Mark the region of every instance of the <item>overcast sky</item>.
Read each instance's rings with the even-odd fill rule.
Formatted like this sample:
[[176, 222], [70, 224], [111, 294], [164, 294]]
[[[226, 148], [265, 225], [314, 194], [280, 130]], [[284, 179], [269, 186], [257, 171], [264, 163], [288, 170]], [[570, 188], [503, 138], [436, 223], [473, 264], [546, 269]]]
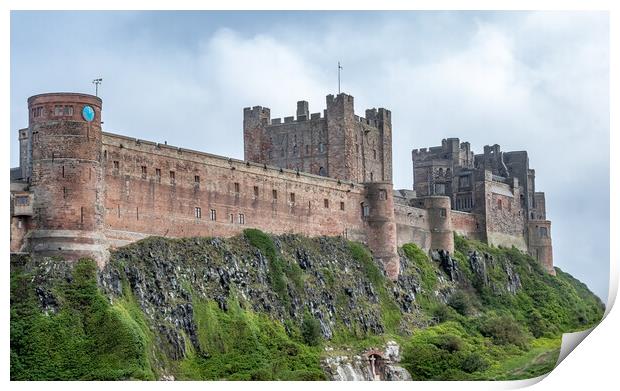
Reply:
[[91, 80], [102, 76], [103, 121], [105, 131], [243, 159], [242, 107], [259, 105], [271, 107], [272, 118], [294, 115], [297, 100], [309, 100], [310, 112], [323, 112], [326, 94], [337, 93], [337, 61], [343, 63], [342, 90], [354, 96], [356, 113], [363, 115], [366, 108], [385, 107], [392, 110], [393, 132], [394, 183], [396, 188], [412, 188], [411, 149], [439, 145], [442, 138], [455, 137], [471, 142], [474, 152], [481, 153], [484, 145], [499, 143], [504, 151], [528, 150], [531, 168], [536, 170], [536, 190], [546, 192], [547, 216], [551, 221], [555, 264], [588, 284], [605, 301], [607, 296], [609, 269], [609, 29], [607, 13], [577, 12], [190, 12], [11, 12], [11, 166], [18, 166], [17, 129], [27, 126], [27, 97], [37, 93], [63, 91], [95, 93]]

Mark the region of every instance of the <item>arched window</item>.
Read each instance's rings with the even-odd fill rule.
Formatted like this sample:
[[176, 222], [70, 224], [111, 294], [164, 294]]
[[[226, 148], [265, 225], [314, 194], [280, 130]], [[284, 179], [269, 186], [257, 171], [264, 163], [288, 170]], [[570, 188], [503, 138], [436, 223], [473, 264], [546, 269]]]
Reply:
[[319, 153], [324, 153], [325, 151], [325, 147], [324, 143], [319, 143]]
[[322, 176], [327, 176], [327, 175], [326, 171], [324, 167], [320, 167], [319, 170], [319, 175]]

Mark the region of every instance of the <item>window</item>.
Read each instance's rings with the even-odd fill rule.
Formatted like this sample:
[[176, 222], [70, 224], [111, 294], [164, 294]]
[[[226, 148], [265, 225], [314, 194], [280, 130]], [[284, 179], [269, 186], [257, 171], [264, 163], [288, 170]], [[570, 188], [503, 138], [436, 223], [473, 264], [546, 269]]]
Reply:
[[361, 203], [362, 218], [363, 217], [368, 217], [370, 213], [370, 210], [368, 204], [364, 203]]
[[445, 183], [438, 183], [434, 185], [435, 193], [435, 194], [444, 195], [446, 192], [446, 187]]
[[319, 143], [319, 153], [324, 153], [325, 151], [325, 145], [323, 143]]
[[373, 149], [373, 159], [376, 159], [377, 158], [377, 154], [375, 149]]
[[343, 211], [345, 210], [345, 205], [344, 201], [341, 201], [340, 204], [340, 210]]
[[272, 190], [272, 197], [273, 201], [277, 201], [277, 190], [273, 189], [275, 190]]
[[370, 181], [372, 182], [374, 180], [374, 176], [372, 172], [370, 174]]
[[119, 161], [115, 161], [114, 160], [113, 165], [114, 170], [118, 171], [119, 169], [119, 165], [120, 167]]
[[142, 179], [146, 179], [147, 177], [147, 167], [145, 166], [141, 166], [141, 175]]
[[245, 215], [242, 213], [241, 213], [238, 215], [239, 219], [239, 224], [245, 224]]
[[158, 183], [161, 183], [161, 169], [157, 168], [155, 170], [156, 179]]
[[470, 187], [470, 176], [462, 176], [460, 177], [459, 178], [459, 187], [461, 188], [465, 188]]
[[447, 217], [447, 212], [445, 208], [441, 208], [440, 211], [440, 217], [444, 217], [443, 218]]
[[54, 116], [72, 116], [73, 114], [73, 106], [67, 105], [68, 106], [56, 105], [54, 108]]
[[29, 204], [29, 197], [27, 196], [16, 196], [15, 199], [15, 205], [24, 206], [30, 205]]
[[309, 155], [309, 145], [305, 145], [305, 154], [308, 155]]
[[295, 202], [295, 193], [292, 193], [291, 191], [290, 196], [290, 201], [293, 205]]
[[210, 217], [211, 221], [216, 221], [216, 211], [215, 209], [211, 209], [210, 212]]
[[42, 114], [43, 107], [38, 107], [33, 109], [33, 116], [36, 117], [40, 117]]
[[201, 208], [199, 207], [195, 207], [195, 218], [200, 219], [201, 219]]
[[499, 199], [497, 201], [497, 206], [498, 210], [502, 210], [502, 201], [503, 200]]
[[229, 215], [229, 220], [232, 225], [234, 222], [234, 215], [235, 214], [231, 213]]
[[196, 184], [200, 184], [200, 177], [199, 175], [195, 175], [194, 178], [194, 183]]
[[379, 200], [386, 200], [387, 198], [387, 191], [384, 189], [380, 189], [378, 195]]
[[175, 173], [174, 171], [171, 171], [169, 172], [170, 184], [175, 184]]
[[298, 155], [298, 146], [295, 144], [293, 147], [293, 155], [296, 156]]
[[235, 182], [234, 185], [234, 192], [238, 194], [240, 191], [240, 184], [237, 182]]
[[255, 199], [256, 198], [258, 198], [259, 194], [259, 190], [258, 186], [254, 186], [253, 189]]
[[325, 176], [327, 175], [326, 171], [324, 167], [320, 167], [319, 170], [319, 175], [321, 176]]
[[356, 153], [359, 153], [359, 145], [357, 144], [355, 145], [356, 149]]
[[546, 227], [539, 227], [539, 237], [548, 237], [548, 231]]
[[324, 199], [324, 208], [329, 208], [329, 201], [328, 199]]

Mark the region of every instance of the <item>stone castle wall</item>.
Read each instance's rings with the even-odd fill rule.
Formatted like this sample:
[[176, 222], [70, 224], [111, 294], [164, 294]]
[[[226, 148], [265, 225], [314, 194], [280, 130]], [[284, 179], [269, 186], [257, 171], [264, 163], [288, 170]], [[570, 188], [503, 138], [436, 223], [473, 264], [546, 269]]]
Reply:
[[[270, 109], [258, 106], [244, 109], [244, 161], [102, 132], [101, 127], [101, 99], [86, 94], [58, 93], [37, 95], [29, 99], [29, 128], [20, 130], [20, 169], [10, 171], [21, 178], [11, 190], [11, 251], [20, 251], [26, 242], [36, 255], [60, 255], [68, 259], [92, 256], [102, 265], [106, 260], [109, 246], [120, 246], [151, 235], [171, 237], [211, 236], [227, 237], [238, 234], [246, 228], [258, 228], [274, 234], [294, 233], [309, 236], [341, 236], [366, 243], [376, 258], [382, 261], [390, 278], [398, 278], [399, 269], [398, 246], [412, 242], [426, 250], [442, 249], [454, 252], [454, 232], [497, 245], [516, 246], [531, 253], [549, 270], [553, 271], [549, 220], [545, 220], [544, 193], [533, 193], [532, 217], [522, 212], [524, 200], [517, 179], [501, 177], [488, 170], [473, 170], [473, 155], [468, 144], [450, 138], [439, 147], [414, 152], [415, 191], [399, 191], [395, 198], [392, 183], [391, 112], [382, 108], [366, 110], [365, 119], [354, 114], [353, 97], [345, 94], [328, 95], [325, 115], [309, 114], [307, 102], [297, 102], [297, 119], [271, 120]], [[492, 163], [500, 169], [506, 169], [497, 145]], [[471, 214], [452, 209], [457, 199]], [[485, 166], [490, 161], [485, 148]], [[449, 194], [435, 194], [440, 188]], [[527, 169], [528, 181], [534, 171]], [[464, 165], [455, 169], [454, 162]], [[88, 108], [92, 115], [83, 114]]]
[[105, 133], [103, 147], [106, 194], [105, 209], [105, 225], [108, 236], [115, 239], [117, 244], [133, 240], [135, 233], [175, 237], [192, 236], [229, 236], [237, 234], [246, 228], [255, 227], [274, 233], [298, 233], [310, 236], [325, 235], [342, 235], [352, 239], [366, 241], [360, 206], [365, 197], [364, 186], [277, 168], [149, 142]]

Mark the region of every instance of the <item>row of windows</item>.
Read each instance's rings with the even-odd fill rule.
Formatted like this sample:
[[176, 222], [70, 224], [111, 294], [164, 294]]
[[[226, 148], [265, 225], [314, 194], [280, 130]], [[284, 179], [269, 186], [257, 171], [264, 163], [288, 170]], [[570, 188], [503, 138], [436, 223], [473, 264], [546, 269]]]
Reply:
[[[74, 112], [74, 107], [71, 105], [55, 105], [53, 113], [54, 116], [72, 116]], [[42, 106], [32, 108], [31, 112], [33, 117], [39, 117], [43, 116], [44, 107]]]
[[[245, 224], [245, 214], [241, 213], [238, 214], [236, 219], [234, 213], [230, 213], [229, 216], [229, 222], [232, 223]], [[196, 219], [202, 219], [202, 211], [201, 207], [195, 207], [194, 211], [194, 215]], [[210, 220], [213, 221], [217, 221], [217, 213], [216, 209], [210, 209]]]
[[[147, 179], [147, 166], [141, 166], [141, 179]], [[161, 183], [161, 169], [157, 168], [155, 170], [155, 176], [158, 183]], [[170, 184], [175, 184], [175, 171], [170, 171], [169, 174]], [[295, 193], [291, 192], [289, 195], [289, 202], [294, 205], [296, 201]], [[240, 192], [240, 183], [234, 181], [234, 193], [239, 194]], [[274, 189], [272, 191], [272, 200], [277, 202], [278, 196], [278, 191]], [[254, 185], [253, 190], [253, 194], [256, 199], [259, 195], [259, 187]], [[119, 161], [113, 161], [113, 166], [115, 171], [119, 170], [120, 165]], [[200, 182], [200, 176], [196, 175], [194, 177], [194, 184], [199, 186]], [[329, 199], [324, 199], [324, 207], [329, 209]], [[345, 204], [342, 200], [340, 203], [340, 210], [345, 211]], [[382, 199], [386, 199], [386, 195], [384, 194]], [[385, 189], [381, 191], [385, 194]], [[311, 205], [309, 200], [309, 202], [309, 208]], [[63, 175], [64, 177], [64, 170]]]

